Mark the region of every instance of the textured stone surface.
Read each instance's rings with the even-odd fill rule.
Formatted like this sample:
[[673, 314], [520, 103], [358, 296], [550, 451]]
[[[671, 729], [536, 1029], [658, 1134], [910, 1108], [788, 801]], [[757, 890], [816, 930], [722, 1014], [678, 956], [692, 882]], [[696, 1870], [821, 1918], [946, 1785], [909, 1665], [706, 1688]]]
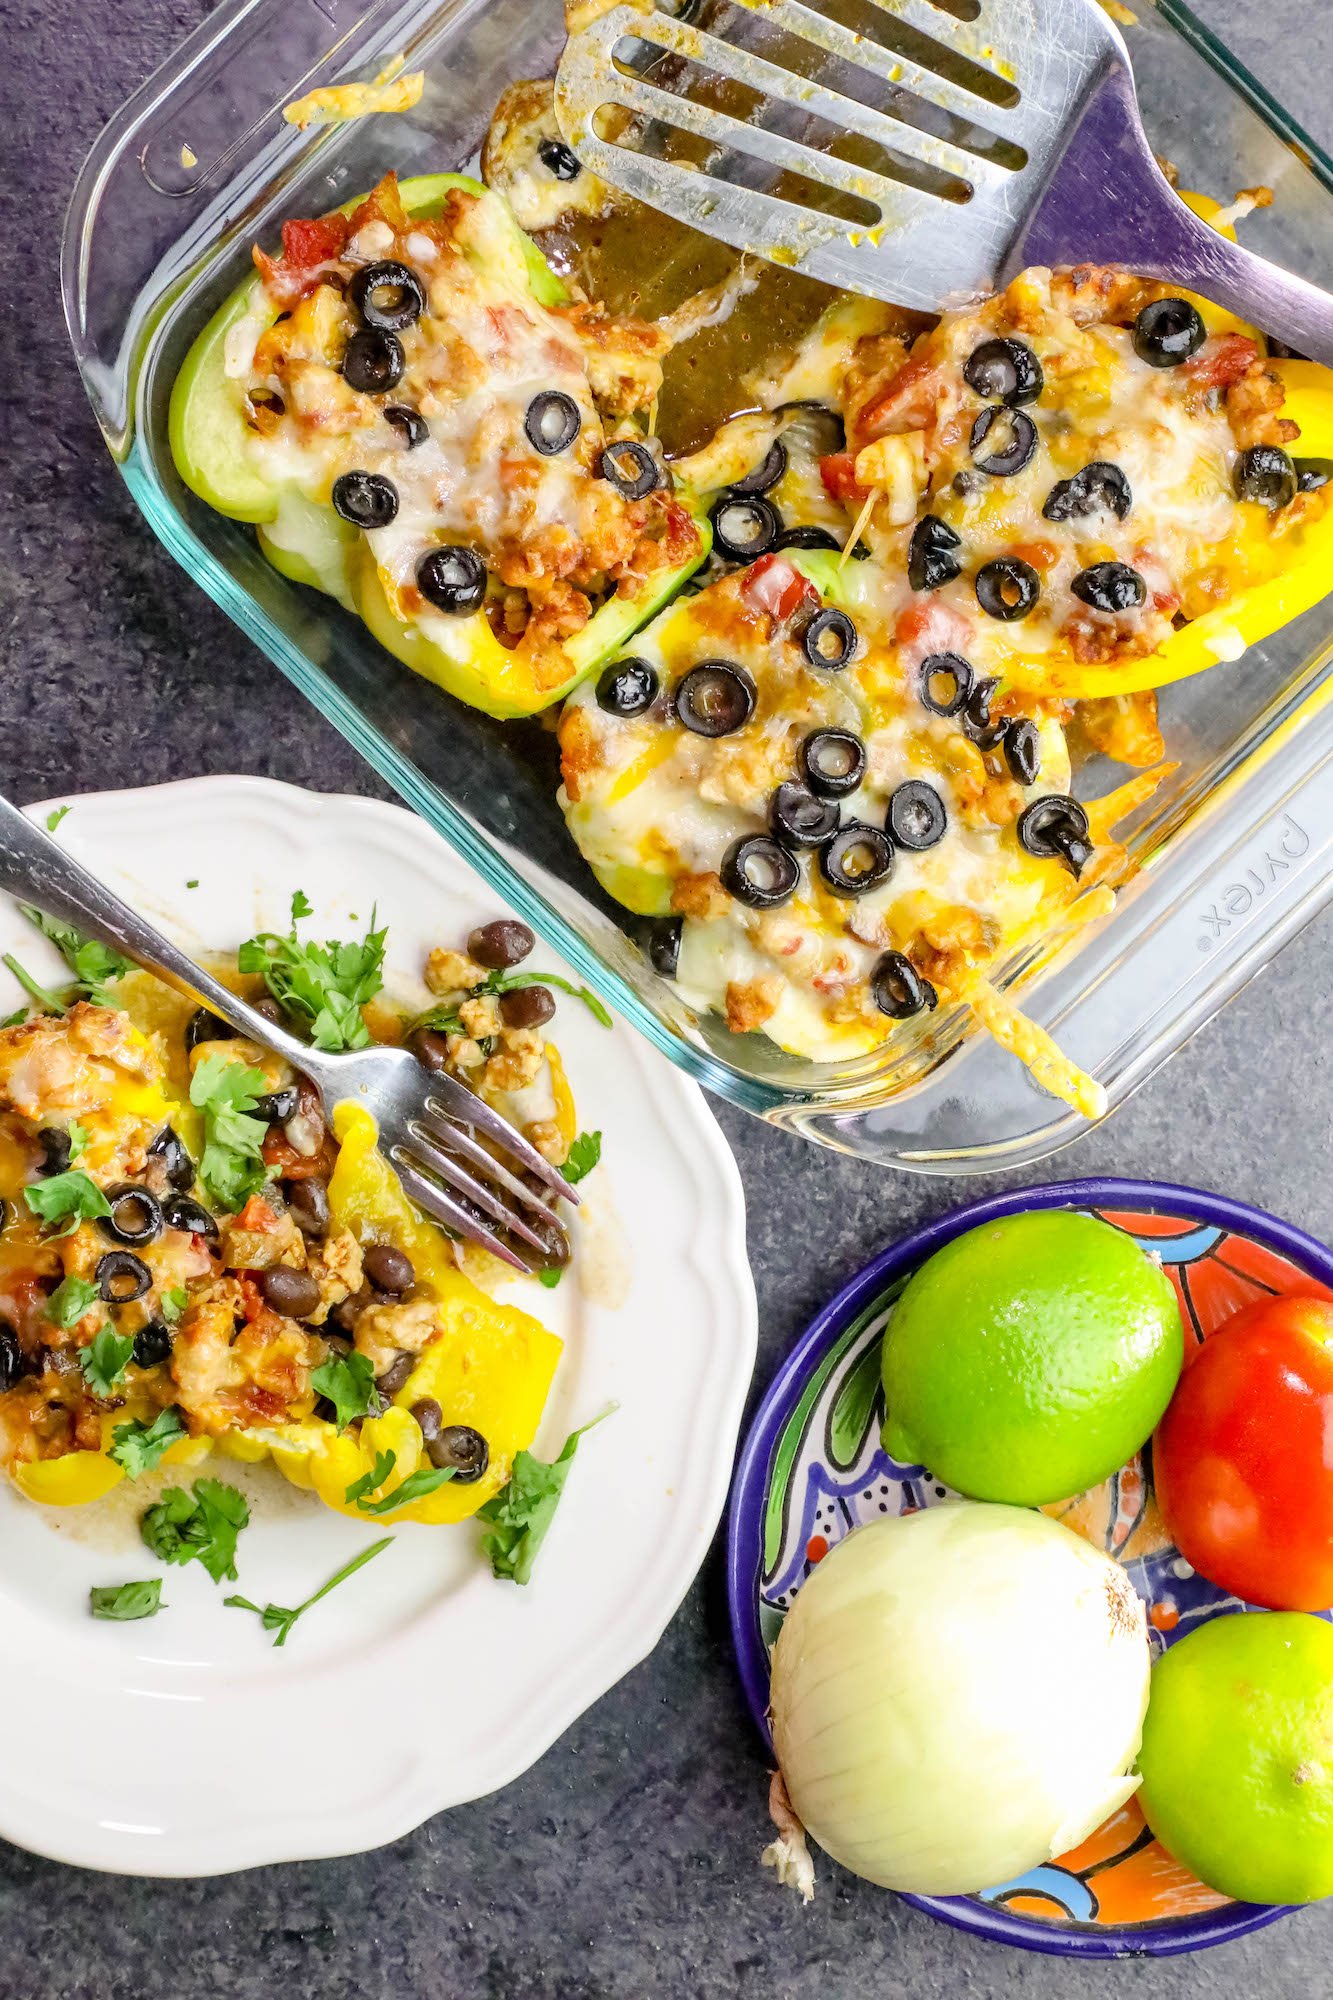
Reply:
[[[756, 1866], [764, 1831], [764, 1773], [731, 1670], [716, 1553], [657, 1651], [505, 1794], [438, 1819], [389, 1851], [199, 1884], [154, 1884], [82, 1875], [7, 1849], [0, 1856], [0, 1995], [17, 2000], [252, 2000], [261, 1995], [597, 2000], [659, 1995], [753, 2000], [863, 2000], [890, 1992], [952, 2000], [1083, 2000], [1104, 1994], [1305, 1996], [1328, 1992], [1333, 1912], [1307, 1914], [1206, 1958], [1085, 1968], [982, 1946], [827, 1868], [815, 1907], [802, 1912]], [[87, 0], [81, 9], [15, 0], [7, 9], [0, 204], [11, 300], [0, 321], [9, 498], [0, 520], [6, 670], [0, 684], [0, 773], [13, 796], [127, 785], [210, 771], [254, 771], [327, 790], [378, 791], [365, 766], [177, 570], [145, 529], [97, 437], [70, 360], [55, 289], [61, 212], [77, 163], [108, 115], [206, 9], [199, 0]], [[1059, 1171], [1140, 1173], [1200, 1182], [1272, 1207], [1325, 1237], [1333, 1232], [1326, 1005], [1330, 921], [1324, 917], [1107, 1127], [1062, 1156]], [[984, 1184], [917, 1181], [844, 1162], [724, 1110], [746, 1177], [762, 1316], [761, 1383], [815, 1308], [870, 1253], [909, 1223], [982, 1191]], [[1325, 82], [1331, 31], [1303, 0], [1200, 0], [1204, 16], [1323, 140], [1333, 139]], [[67, 1732], [97, 1728], [95, 1689], [79, 1717], [49, 1714], [37, 1686], [0, 1731], [18, 1727]], [[373, 1716], [349, 1719], [349, 1742], [373, 1756]], [[300, 1783], [298, 1771], [255, 1781]]]

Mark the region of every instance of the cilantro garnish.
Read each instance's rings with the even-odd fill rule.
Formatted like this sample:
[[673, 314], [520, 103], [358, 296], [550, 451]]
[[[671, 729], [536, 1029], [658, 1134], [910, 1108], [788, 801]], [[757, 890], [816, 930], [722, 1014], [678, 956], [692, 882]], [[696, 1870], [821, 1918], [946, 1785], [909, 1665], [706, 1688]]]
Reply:
[[141, 1536], [148, 1548], [165, 1563], [181, 1565], [196, 1559], [216, 1583], [237, 1578], [236, 1555], [238, 1536], [250, 1520], [248, 1504], [239, 1490], [223, 1481], [205, 1478], [194, 1481], [193, 1497], [182, 1488], [173, 1486], [164, 1492], [159, 1502], [147, 1509], [141, 1521]]
[[24, 1188], [24, 1198], [29, 1209], [47, 1223], [66, 1223], [60, 1234], [70, 1234], [82, 1221], [110, 1215], [111, 1209], [103, 1192], [81, 1168], [47, 1177]]
[[[532, 971], [523, 972], [495, 970], [489, 973], [483, 982], [469, 992], [468, 999], [502, 994], [531, 986], [554, 987], [580, 1000], [603, 1027], [612, 1028], [612, 1016], [597, 995], [585, 986], [577, 986], [558, 975]], [[411, 1024], [412, 1029], [423, 1028], [446, 1034], [464, 1032], [459, 1008], [441, 1008], [429, 1009]]]
[[190, 1086], [190, 1102], [204, 1114], [205, 1142], [199, 1173], [212, 1203], [229, 1213], [239, 1213], [247, 1200], [267, 1183], [268, 1173], [261, 1154], [268, 1127], [266, 1119], [251, 1115], [269, 1085], [265, 1074], [223, 1053], [205, 1054], [195, 1071]]
[[98, 1285], [92, 1280], [71, 1274], [65, 1277], [48, 1298], [45, 1309], [46, 1315], [54, 1325], [65, 1330], [73, 1329], [99, 1298]]
[[373, 1469], [353, 1482], [345, 1489], [344, 1504], [360, 1506], [365, 1498], [373, 1493], [388, 1479], [396, 1463], [396, 1452], [389, 1450], [376, 1455]]
[[71, 1162], [84, 1152], [90, 1142], [90, 1135], [86, 1129], [77, 1122], [71, 1122], [67, 1129], [67, 1137], [69, 1145], [69, 1157]]
[[[66, 995], [43, 986], [32, 976], [12, 954], [6, 954], [0, 960], [36, 1004], [46, 1013], [59, 1014], [64, 1012], [68, 1003]], [[5, 1022], [7, 1027], [26, 1019], [28, 1009], [19, 1009]]]
[[168, 1326], [174, 1326], [182, 1316], [188, 1303], [188, 1292], [186, 1286], [176, 1286], [169, 1289], [160, 1296], [160, 1308], [161, 1316]]
[[[134, 1337], [118, 1335], [110, 1326], [103, 1326], [89, 1344], [80, 1349], [79, 1360], [82, 1371], [93, 1393], [103, 1399], [110, 1397], [123, 1378], [134, 1349]], [[82, 1282], [66, 1278], [61, 1288], [72, 1283]], [[95, 1285], [92, 1294], [96, 1297]]]
[[336, 1429], [341, 1434], [353, 1420], [367, 1415], [379, 1406], [379, 1396], [376, 1389], [373, 1367], [367, 1356], [354, 1351], [343, 1357], [335, 1357], [312, 1371], [311, 1383], [316, 1392], [334, 1404]]
[[354, 1504], [365, 1514], [376, 1516], [388, 1515], [427, 1496], [454, 1477], [454, 1468], [421, 1468], [409, 1475], [392, 1492], [377, 1499], [369, 1497], [390, 1477], [396, 1463], [396, 1453], [391, 1450], [377, 1454], [373, 1470], [347, 1486], [344, 1496], [345, 1504]]
[[304, 1613], [390, 1545], [393, 1537], [385, 1537], [360, 1553], [331, 1577], [324, 1585], [300, 1605], [290, 1608], [269, 1604], [262, 1608], [245, 1597], [233, 1595], [224, 1600], [226, 1606], [247, 1609], [259, 1616], [264, 1630], [275, 1632], [274, 1646], [283, 1646], [293, 1626]]
[[375, 914], [362, 941], [301, 942], [296, 934], [297, 921], [313, 913], [310, 901], [299, 889], [292, 898], [292, 923], [288, 934], [260, 933], [245, 942], [238, 951], [237, 964], [241, 973], [262, 975], [271, 995], [300, 1022], [314, 1047], [330, 1052], [369, 1046], [371, 1039], [360, 1009], [381, 990], [386, 928], [374, 929]]
[[63, 805], [54, 809], [47, 815], [45, 823], [47, 831], [53, 833], [71, 809], [69, 805]]
[[[29, 1009], [25, 1006], [21, 1006], [10, 1014], [0, 1021], [0, 1030], [8, 1029], [27, 1021]], [[2, 962], [9, 963], [8, 958]]]
[[90, 1606], [92, 1617], [131, 1622], [153, 1616], [163, 1607], [160, 1600], [161, 1580], [147, 1580], [112, 1586], [93, 1586], [90, 1591]]
[[161, 1412], [150, 1426], [137, 1419], [115, 1428], [109, 1455], [132, 1480], [155, 1469], [171, 1445], [188, 1433], [177, 1409], [170, 1408]]
[[570, 1434], [558, 1458], [549, 1465], [523, 1449], [515, 1455], [511, 1476], [506, 1485], [478, 1510], [478, 1519], [491, 1524], [480, 1545], [491, 1562], [494, 1575], [523, 1585], [530, 1581], [536, 1557], [557, 1509], [580, 1438], [611, 1414], [614, 1405]]
[[540, 1270], [536, 1275], [539, 1281], [546, 1289], [553, 1289], [557, 1287], [563, 1274], [562, 1267], [557, 1266]]
[[76, 929], [49, 917], [31, 906], [20, 905], [23, 914], [57, 947], [76, 979], [55, 1011], [60, 1011], [82, 997], [98, 1006], [112, 1006], [116, 1003], [108, 990], [109, 982], [120, 979], [132, 969], [130, 962], [119, 953], [97, 940], [84, 938]]
[[571, 1144], [567, 1158], [560, 1171], [568, 1184], [575, 1184], [584, 1179], [600, 1162], [602, 1147], [602, 1135], [600, 1131], [580, 1133]]

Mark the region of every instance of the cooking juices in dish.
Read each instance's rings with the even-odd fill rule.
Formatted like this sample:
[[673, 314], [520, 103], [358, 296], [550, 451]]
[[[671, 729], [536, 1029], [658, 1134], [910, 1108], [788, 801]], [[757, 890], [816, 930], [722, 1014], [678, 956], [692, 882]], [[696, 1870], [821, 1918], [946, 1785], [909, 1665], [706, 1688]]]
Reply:
[[[257, 247], [258, 277], [223, 309], [186, 360], [173, 401], [173, 440], [182, 475], [208, 501], [257, 524], [265, 552], [288, 574], [339, 595], [396, 655], [473, 704], [509, 716], [558, 704], [566, 821], [604, 888], [652, 925], [649, 953], [689, 1003], [816, 1061], [858, 1054], [905, 1030], [928, 1038], [938, 1009], [966, 1006], [1058, 1095], [1095, 1116], [1104, 1096], [1001, 996], [987, 976], [1013, 947], [1104, 914], [1130, 863], [1114, 832], [1169, 770], [1153, 690], [1227, 660], [1321, 596], [1333, 532], [1328, 501], [1333, 404], [1326, 370], [1272, 357], [1262, 336], [1201, 300], [1095, 267], [1023, 273], [1001, 296], [924, 326], [890, 307], [798, 290], [756, 318], [744, 270], [650, 320], [620, 309], [636, 291], [663, 305], [633, 259], [639, 211], [587, 176], [553, 128], [548, 87], [530, 83], [506, 93], [482, 165], [515, 205], [455, 175], [381, 186], [344, 212], [286, 225], [281, 257]], [[1077, 800], [1074, 771], [1100, 754], [1141, 774]], [[553, 272], [518, 222], [617, 305], [611, 311]], [[656, 431], [664, 394], [692, 450], [668, 459]], [[644, 218], [642, 244], [662, 244], [662, 224]]]

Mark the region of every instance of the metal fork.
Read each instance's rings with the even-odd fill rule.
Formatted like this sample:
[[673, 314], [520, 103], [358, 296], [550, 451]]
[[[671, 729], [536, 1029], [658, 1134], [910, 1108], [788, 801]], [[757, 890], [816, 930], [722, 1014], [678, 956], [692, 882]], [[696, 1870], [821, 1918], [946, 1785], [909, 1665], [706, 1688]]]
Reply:
[[565, 138], [597, 176], [692, 228], [840, 287], [932, 313], [1001, 289], [1026, 266], [1114, 265], [1199, 292], [1316, 359], [1333, 364], [1333, 301], [1326, 292], [1231, 243], [1191, 213], [1157, 166], [1141, 124], [1125, 41], [1097, 0], [671, 0], [614, 5], [569, 40], [556, 77], [555, 110]]
[[[577, 1205], [579, 1197], [562, 1175], [514, 1127], [457, 1080], [427, 1068], [406, 1048], [378, 1047], [334, 1055], [314, 1050], [262, 1016], [117, 897], [11, 803], [0, 796], [0, 890], [114, 949], [232, 1027], [238, 1034], [280, 1054], [315, 1083], [327, 1105], [349, 1100], [360, 1104], [376, 1119], [381, 1149], [413, 1202], [436, 1222], [482, 1246], [518, 1270], [529, 1271], [568, 1258], [568, 1241], [539, 1190]], [[509, 1238], [538, 1254], [525, 1257]], [[519, 1178], [526, 1172], [539, 1184], [536, 1189]]]

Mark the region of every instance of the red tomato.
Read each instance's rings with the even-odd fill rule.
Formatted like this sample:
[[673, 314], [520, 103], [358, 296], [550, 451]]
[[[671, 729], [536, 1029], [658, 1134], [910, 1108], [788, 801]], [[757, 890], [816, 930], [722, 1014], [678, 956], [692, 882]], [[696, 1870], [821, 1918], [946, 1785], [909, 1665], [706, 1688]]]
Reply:
[[827, 493], [838, 504], [858, 509], [864, 504], [868, 492], [857, 483], [855, 473], [856, 453], [848, 450], [822, 458], [819, 462], [820, 475]]
[[1333, 1302], [1289, 1295], [1260, 1302], [1239, 1313], [1195, 1350], [1153, 1439], [1153, 1475], [1157, 1498], [1169, 1533], [1188, 1561], [1208, 1580], [1249, 1602], [1272, 1609], [1316, 1611], [1333, 1607]]
[[751, 609], [765, 612], [780, 622], [790, 617], [807, 598], [818, 598], [818, 593], [808, 579], [778, 554], [771, 553], [760, 558], [749, 571], [741, 586], [741, 595]]

